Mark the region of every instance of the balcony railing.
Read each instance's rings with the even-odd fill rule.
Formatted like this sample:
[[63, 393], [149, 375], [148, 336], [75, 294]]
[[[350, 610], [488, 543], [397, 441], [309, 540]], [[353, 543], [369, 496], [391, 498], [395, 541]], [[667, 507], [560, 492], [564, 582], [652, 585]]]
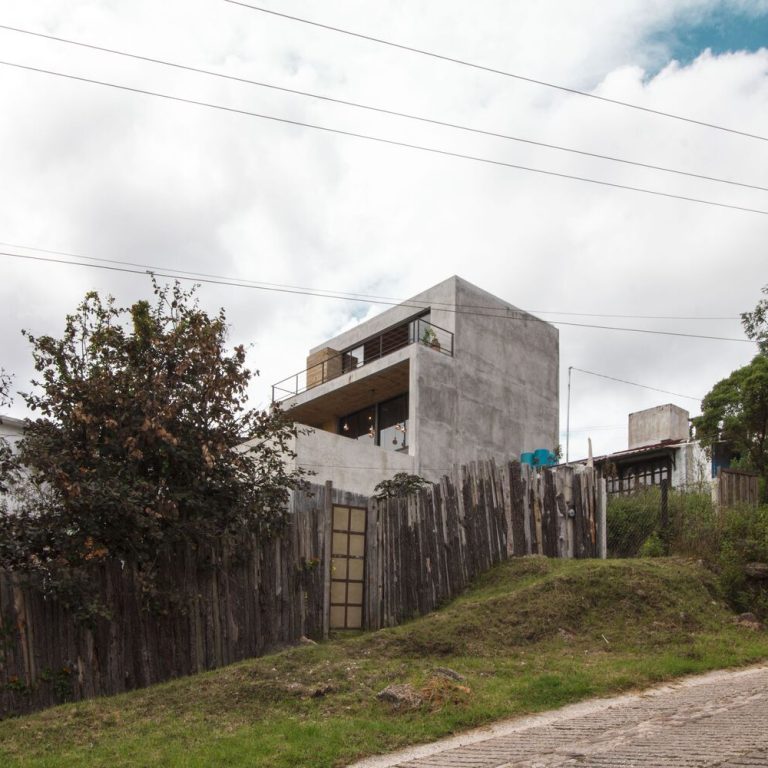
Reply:
[[417, 318], [366, 339], [355, 347], [342, 352], [335, 352], [323, 360], [272, 385], [272, 402], [276, 403], [318, 386], [339, 376], [367, 365], [413, 343], [420, 343], [439, 353], [450, 356], [454, 355], [454, 334], [421, 318]]

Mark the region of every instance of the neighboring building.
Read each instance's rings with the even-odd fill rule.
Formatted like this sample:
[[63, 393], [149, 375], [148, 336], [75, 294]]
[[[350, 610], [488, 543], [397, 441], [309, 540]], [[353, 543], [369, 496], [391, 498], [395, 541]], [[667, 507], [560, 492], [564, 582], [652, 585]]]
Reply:
[[0, 438], [6, 439], [13, 448], [23, 435], [25, 423], [23, 419], [2, 415], [0, 415]]
[[[20, 441], [23, 436], [25, 424], [24, 420], [4, 415], [0, 415], [0, 440], [5, 440], [10, 446], [13, 452], [16, 448], [16, 444]], [[6, 509], [13, 510], [17, 507], [17, 499], [3, 495], [2, 499]]]
[[716, 474], [716, 468], [723, 465], [722, 459], [710, 458], [698, 442], [690, 437], [689, 412], [672, 404], [667, 404], [629, 414], [628, 421], [628, 449], [595, 458], [594, 465], [606, 480], [608, 493], [628, 493], [641, 486], [659, 485], [662, 480], [668, 480], [671, 488], [696, 488], [707, 490]]
[[296, 441], [297, 464], [317, 472], [318, 479], [329, 479], [345, 490], [369, 494], [376, 484], [398, 472], [415, 472], [434, 481], [457, 465], [488, 458], [504, 460], [538, 448], [554, 449], [558, 440], [558, 384], [559, 352], [558, 331], [552, 326], [455, 276], [310, 350], [306, 370], [273, 385], [273, 401], [289, 412], [295, 422], [314, 428], [309, 434], [301, 434]]

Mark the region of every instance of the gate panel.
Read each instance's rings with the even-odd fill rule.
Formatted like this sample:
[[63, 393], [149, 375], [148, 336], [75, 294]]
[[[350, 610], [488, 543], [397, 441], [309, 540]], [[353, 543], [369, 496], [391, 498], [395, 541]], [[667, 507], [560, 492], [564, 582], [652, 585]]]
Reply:
[[332, 547], [330, 597], [330, 629], [363, 629], [365, 535], [367, 512], [366, 508], [338, 505], [334, 505], [332, 523]]

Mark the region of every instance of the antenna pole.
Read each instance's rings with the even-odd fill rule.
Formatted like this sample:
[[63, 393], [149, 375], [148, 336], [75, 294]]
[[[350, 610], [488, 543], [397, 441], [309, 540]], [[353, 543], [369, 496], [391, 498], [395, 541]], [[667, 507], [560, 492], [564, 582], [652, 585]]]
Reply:
[[567, 408], [566, 444], [566, 464], [569, 464], [569, 451], [570, 429], [570, 412], [571, 390], [572, 365], [568, 367]]

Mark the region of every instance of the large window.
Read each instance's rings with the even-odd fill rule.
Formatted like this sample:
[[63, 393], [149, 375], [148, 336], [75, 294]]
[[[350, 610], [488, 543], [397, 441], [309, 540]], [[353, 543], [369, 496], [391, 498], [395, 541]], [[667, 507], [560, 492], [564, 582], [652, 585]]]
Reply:
[[420, 340], [424, 330], [418, 320], [428, 321], [431, 316], [428, 311], [415, 318], [388, 329], [362, 342], [356, 346], [342, 352], [342, 372], [351, 371]]
[[408, 418], [408, 396], [405, 394], [379, 404], [377, 429], [378, 437], [378, 445], [384, 449], [397, 451], [407, 448], [408, 442], [407, 438]]
[[393, 451], [403, 451], [408, 449], [408, 394], [406, 393], [389, 400], [370, 406], [341, 418], [339, 422], [339, 434]]
[[361, 345], [343, 353], [342, 358], [342, 371], [347, 372], [355, 369], [365, 364], [365, 362], [370, 362], [370, 354], [368, 360], [366, 360], [365, 349], [365, 345]]
[[370, 442], [371, 445], [375, 444], [376, 432], [376, 406], [371, 406], [344, 417], [340, 420], [339, 431], [344, 436], [365, 442]]

